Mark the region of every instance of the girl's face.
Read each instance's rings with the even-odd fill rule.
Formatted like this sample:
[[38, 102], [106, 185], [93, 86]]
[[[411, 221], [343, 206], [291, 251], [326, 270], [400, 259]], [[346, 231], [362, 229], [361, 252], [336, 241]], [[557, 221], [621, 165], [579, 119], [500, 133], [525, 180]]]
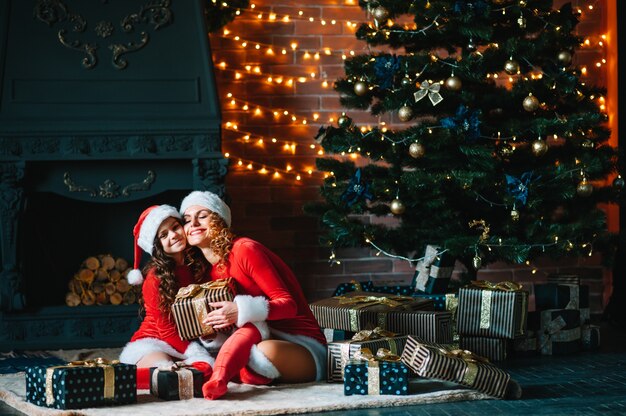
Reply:
[[209, 215], [210, 211], [204, 207], [197, 205], [192, 205], [185, 210], [183, 218], [185, 235], [189, 244], [193, 246], [200, 246], [208, 239], [210, 228], [210, 220]]
[[177, 219], [173, 217], [169, 217], [162, 222], [157, 232], [157, 236], [163, 248], [164, 252], [171, 256], [182, 252], [186, 248], [187, 244], [183, 227]]

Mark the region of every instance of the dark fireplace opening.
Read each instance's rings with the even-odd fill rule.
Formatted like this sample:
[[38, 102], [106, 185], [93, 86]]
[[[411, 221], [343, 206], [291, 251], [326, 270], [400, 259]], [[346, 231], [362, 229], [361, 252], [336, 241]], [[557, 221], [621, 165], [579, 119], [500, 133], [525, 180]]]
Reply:
[[[26, 306], [26, 311], [36, 310], [41, 307], [65, 305], [65, 297], [68, 290], [68, 284], [78, 270], [82, 262], [88, 257], [103, 254], [111, 254], [115, 257], [124, 257], [132, 267], [133, 259], [133, 239], [132, 230], [141, 212], [150, 205], [167, 203], [176, 207], [187, 192], [175, 191], [168, 191], [136, 201], [112, 203], [97, 203], [75, 200], [47, 192], [38, 192], [27, 196], [23, 216], [20, 245], [21, 257], [23, 264], [23, 281]], [[147, 255], [144, 254], [142, 265], [147, 261]], [[101, 306], [94, 305], [88, 307], [97, 308]]]

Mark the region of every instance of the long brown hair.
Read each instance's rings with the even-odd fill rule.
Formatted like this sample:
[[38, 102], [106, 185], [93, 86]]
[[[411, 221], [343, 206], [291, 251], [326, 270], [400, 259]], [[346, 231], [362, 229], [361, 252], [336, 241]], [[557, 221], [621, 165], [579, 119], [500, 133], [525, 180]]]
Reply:
[[[145, 276], [151, 269], [155, 268], [155, 274], [159, 280], [159, 309], [167, 315], [171, 314], [171, 306], [180, 287], [178, 280], [175, 275], [175, 270], [177, 266], [176, 261], [164, 251], [160, 239], [156, 235], [153, 245], [153, 252], [151, 258], [142, 270]], [[197, 247], [187, 246], [184, 252], [184, 264], [190, 268], [194, 280], [197, 284], [204, 279], [209, 265], [202, 253]]]
[[223, 218], [211, 211], [209, 211], [208, 219], [209, 221], [209, 229], [210, 231], [207, 237], [209, 240], [209, 247], [220, 260], [215, 266], [220, 273], [226, 270], [228, 265], [228, 257], [232, 249], [234, 240], [236, 236], [226, 224]]

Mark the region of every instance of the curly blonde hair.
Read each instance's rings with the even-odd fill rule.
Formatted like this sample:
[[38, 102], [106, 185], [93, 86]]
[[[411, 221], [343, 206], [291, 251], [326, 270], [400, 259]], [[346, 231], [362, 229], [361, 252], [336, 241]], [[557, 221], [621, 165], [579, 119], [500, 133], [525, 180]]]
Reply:
[[207, 236], [209, 240], [209, 247], [214, 254], [218, 256], [220, 260], [214, 267], [216, 267], [218, 271], [222, 272], [226, 270], [228, 265], [228, 257], [232, 249], [234, 240], [236, 236], [227, 225], [223, 218], [211, 211], [209, 211], [208, 218], [210, 232]]

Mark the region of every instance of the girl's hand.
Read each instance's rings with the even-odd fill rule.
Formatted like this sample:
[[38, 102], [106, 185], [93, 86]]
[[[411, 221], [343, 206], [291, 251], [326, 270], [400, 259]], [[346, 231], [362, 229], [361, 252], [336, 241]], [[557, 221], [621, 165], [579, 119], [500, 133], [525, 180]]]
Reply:
[[213, 328], [218, 329], [225, 328], [237, 322], [238, 316], [238, 308], [236, 303], [228, 301], [222, 301], [220, 302], [215, 302], [209, 303], [209, 306], [215, 309], [209, 313], [203, 322], [203, 324], [212, 326]]

